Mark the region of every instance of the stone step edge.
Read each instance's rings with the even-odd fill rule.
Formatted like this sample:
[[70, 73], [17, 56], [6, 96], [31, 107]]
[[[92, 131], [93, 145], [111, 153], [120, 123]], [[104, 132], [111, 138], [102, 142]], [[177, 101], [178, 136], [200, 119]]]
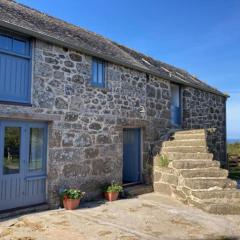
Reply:
[[215, 179], [216, 180], [220, 179], [224, 179], [228, 180], [232, 182], [236, 182], [235, 183], [237, 182], [229, 178], [225, 177], [202, 177], [204, 178], [200, 177], [195, 177], [193, 178], [183, 178], [186, 180], [192, 179], [197, 180], [197, 179], [201, 180], [204, 179], [209, 180], [207, 179], [211, 180]]
[[163, 142], [184, 142], [199, 141], [204, 141], [205, 143], [205, 140], [199, 139], [173, 139], [171, 140], [166, 140]]
[[[188, 146], [186, 142], [182, 141], [183, 142], [187, 145], [183, 145], [182, 145], [179, 143], [173, 142], [175, 141], [171, 141], [166, 143], [165, 141], [164, 144], [163, 143], [162, 148], [167, 148], [172, 147], [170, 148], [175, 147], [203, 147], [207, 148], [209, 147], [205, 144], [207, 143], [200, 143], [197, 145], [189, 145]], [[179, 144], [181, 145], [177, 145], [176, 145], [173, 143]], [[193, 141], [188, 141], [191, 142]]]
[[204, 130], [200, 130], [198, 131], [194, 131], [196, 132], [190, 131], [177, 131], [172, 134], [175, 135], [205, 135], [205, 131]]
[[217, 160], [205, 159], [194, 159], [188, 158], [190, 159], [175, 159], [171, 160], [170, 158], [171, 163], [172, 161], [187, 162], [192, 162], [196, 161], [201, 162], [210, 162], [214, 161], [215, 162], [219, 162]]
[[[210, 168], [206, 168], [192, 169], [181, 169], [179, 170], [179, 174], [184, 178], [215, 178], [213, 177], [220, 178], [228, 178], [228, 174], [229, 174], [227, 170], [221, 169], [216, 167], [211, 169]], [[193, 174], [193, 176], [191, 177], [185, 175], [188, 174]], [[201, 176], [201, 174], [206, 174], [205, 176]], [[221, 175], [219, 176], [212, 176], [214, 175]], [[201, 171], [202, 170], [204, 171]]]
[[197, 188], [199, 189], [195, 188], [190, 188], [188, 185], [187, 187], [184, 183], [184, 188], [189, 191], [212, 191], [217, 190], [221, 191], [228, 190], [228, 191], [236, 189], [237, 188], [231, 187], [224, 187], [224, 188], [216, 186], [211, 187], [207, 188]]
[[219, 203], [213, 203], [209, 204], [196, 202], [192, 200], [189, 200], [189, 204], [193, 206], [197, 207], [209, 213], [221, 215], [239, 215], [240, 213], [240, 205], [238, 204], [233, 204], [229, 203], [227, 204], [223, 203], [217, 204]]
[[183, 135], [176, 135], [172, 137], [173, 141], [176, 140], [186, 140], [184, 139], [193, 140], [205, 140], [206, 142], [206, 136], [200, 135], [185, 135], [181, 134]]
[[206, 180], [204, 179], [209, 180], [218, 180], [216, 179], [220, 180], [225, 179], [229, 179], [226, 177], [192, 177], [188, 178], [184, 177], [182, 178], [187, 179], [198, 180], [196, 179], [201, 180]]
[[208, 149], [208, 147], [206, 146], [165, 146], [162, 148], [167, 149], [172, 148], [170, 149], [175, 148], [201, 148]]
[[175, 130], [174, 134], [175, 133], [185, 133], [189, 134], [199, 132], [201, 132], [205, 133], [207, 131], [204, 129], [182, 129], [180, 130]]
[[[191, 197], [195, 199], [197, 199], [201, 201], [205, 201], [213, 199], [222, 199], [220, 198], [229, 199], [237, 199], [240, 203], [240, 190], [232, 188], [233, 189], [227, 189], [215, 190], [217, 189], [210, 190], [206, 189], [200, 190], [192, 190], [190, 193]], [[212, 196], [204, 198], [206, 197], [200, 197], [195, 195], [196, 193], [200, 193], [206, 196], [209, 194], [215, 194], [215, 197], [213, 197]], [[233, 196], [231, 195], [237, 195], [235, 194], [239, 195], [239, 197]], [[216, 197], [218, 195], [222, 195], [218, 197]], [[221, 196], [224, 195], [224, 197]]]
[[170, 152], [166, 153], [165, 151], [165, 153], [161, 151], [161, 154], [197, 154], [195, 155], [207, 154], [210, 158], [210, 156], [213, 157], [213, 154], [208, 152], [204, 153], [200, 152], [194, 153], [193, 152], [189, 153], [177, 152], [172, 152], [168, 153]]
[[200, 203], [212, 204], [219, 203], [223, 203], [228, 204], [229, 202], [229, 201], [234, 203], [238, 203], [240, 208], [240, 198], [233, 197], [229, 198], [225, 197], [219, 198], [214, 198], [202, 199], [195, 197], [191, 196], [191, 198], [192, 200], [197, 202]]

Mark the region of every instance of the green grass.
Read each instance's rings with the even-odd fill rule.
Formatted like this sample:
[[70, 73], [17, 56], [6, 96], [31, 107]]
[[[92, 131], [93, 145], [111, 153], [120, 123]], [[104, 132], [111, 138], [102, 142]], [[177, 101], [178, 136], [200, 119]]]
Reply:
[[227, 151], [229, 155], [236, 155], [240, 157], [240, 143], [235, 143], [231, 144], [228, 144], [227, 147]]
[[[232, 143], [234, 144], [229, 144], [227, 145], [227, 149], [229, 160], [230, 161], [235, 158], [240, 158], [240, 143]], [[238, 165], [239, 166], [229, 168], [229, 177], [233, 179], [240, 179], [240, 166]]]

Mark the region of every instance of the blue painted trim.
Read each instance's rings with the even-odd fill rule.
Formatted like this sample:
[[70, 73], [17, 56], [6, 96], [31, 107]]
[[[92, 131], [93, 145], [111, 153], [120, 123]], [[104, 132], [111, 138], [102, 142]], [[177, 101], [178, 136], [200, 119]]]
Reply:
[[47, 177], [47, 175], [45, 174], [40, 174], [42, 175], [38, 175], [28, 176], [23, 179], [29, 181], [39, 179], [37, 180], [42, 179], [46, 179]]
[[5, 50], [0, 48], [0, 53], [3, 53], [4, 54], [13, 56], [18, 57], [22, 59], [22, 58], [25, 59], [31, 59], [31, 56], [29, 55], [24, 55], [9, 51]]
[[[23, 79], [25, 86], [23, 95], [19, 90], [14, 96], [14, 93], [9, 90], [9, 91], [4, 92], [0, 93], [0, 101], [6, 102], [10, 102], [27, 104], [31, 104], [31, 100], [32, 72], [32, 43], [29, 38], [23, 37], [11, 32], [2, 30], [0, 28], [0, 35], [8, 37], [11, 44], [11, 46], [9, 50], [4, 49], [0, 48], [0, 53], [5, 62], [6, 66], [9, 68], [8, 73], [14, 65], [10, 64], [7, 64], [8, 55], [12, 62], [17, 61], [25, 60], [26, 61], [20, 64], [24, 64], [24, 68], [18, 67], [20, 68], [16, 68], [16, 70], [21, 69], [21, 71], [25, 71]], [[24, 41], [25, 47], [24, 45], [25, 50], [25, 54], [21, 54], [16, 52], [13, 45], [14, 44], [14, 40]], [[17, 75], [16, 76], [10, 77], [10, 79], [7, 87], [8, 88], [12, 86], [12, 83], [15, 84], [15, 88], [17, 83], [16, 79], [20, 80]], [[3, 78], [3, 79], [7, 77], [6, 74]], [[0, 47], [1, 47], [1, 43], [0, 42]]]
[[139, 128], [124, 128], [123, 131], [123, 173], [122, 171], [123, 177], [123, 182], [128, 183], [134, 183], [142, 181], [141, 176], [142, 171], [141, 160], [141, 129]]
[[[4, 120], [0, 120], [0, 168], [1, 166], [0, 176], [3, 175], [3, 163], [4, 155], [3, 157], [4, 149], [4, 131], [5, 127], [20, 127], [21, 129], [21, 140], [20, 153], [21, 151], [20, 158], [21, 158], [20, 163], [20, 173], [25, 175], [27, 177], [32, 177], [40, 175], [46, 174], [47, 166], [47, 155], [48, 133], [48, 127], [47, 123], [43, 122], [34, 122], [28, 121]], [[43, 168], [42, 170], [34, 171], [28, 171], [28, 164], [29, 150], [30, 132], [30, 128], [43, 128], [44, 130], [44, 144], [43, 148], [44, 155], [43, 164]], [[22, 149], [25, 145], [26, 149]], [[5, 178], [8, 175], [4, 175]]]
[[[92, 60], [92, 73], [91, 82], [91, 86], [99, 88], [104, 88], [106, 87], [106, 83], [105, 64], [104, 60], [103, 60], [93, 57]], [[102, 68], [102, 83], [98, 83], [98, 69], [100, 65]], [[97, 65], [97, 78], [96, 76], [97, 82], [94, 81], [94, 63], [98, 64]]]

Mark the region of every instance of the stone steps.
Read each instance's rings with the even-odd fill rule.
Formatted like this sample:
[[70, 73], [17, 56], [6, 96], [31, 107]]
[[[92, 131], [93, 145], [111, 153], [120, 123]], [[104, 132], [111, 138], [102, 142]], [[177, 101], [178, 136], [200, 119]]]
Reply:
[[230, 189], [234, 188], [236, 189], [237, 184], [236, 182], [226, 178], [225, 179], [219, 178], [185, 178], [184, 181], [184, 185], [188, 188], [193, 190], [200, 189]]
[[184, 139], [186, 140], [181, 140], [167, 141], [163, 143], [163, 147], [169, 147], [184, 146], [201, 147], [206, 147], [206, 142], [203, 140], [188, 140]]
[[240, 214], [240, 190], [236, 189], [237, 185], [235, 181], [228, 179], [228, 171], [220, 168], [220, 163], [214, 160], [213, 159], [213, 154], [208, 152], [205, 130], [204, 129], [178, 131], [174, 134], [172, 139], [163, 143], [161, 151], [161, 154], [166, 155], [169, 160], [168, 166], [164, 168], [154, 166], [154, 173], [153, 177], [154, 181], [154, 191], [173, 196], [185, 203], [193, 205], [208, 212], [218, 214]]
[[208, 147], [202, 146], [176, 146], [172, 147], [164, 147], [162, 150], [163, 153], [208, 153], [207, 148]]
[[216, 167], [212, 167], [212, 168], [193, 169], [188, 169], [180, 170], [180, 174], [185, 178], [189, 178], [204, 177], [214, 177], [212, 178], [219, 177], [226, 178], [228, 175], [228, 171], [223, 169], [220, 169]]
[[190, 204], [195, 206], [207, 212], [214, 214], [225, 215], [225, 214], [230, 215], [239, 215], [240, 213], [240, 204], [238, 203], [228, 202], [218, 203], [218, 199], [216, 202], [216, 200], [210, 203], [199, 202], [191, 200]]
[[144, 194], [153, 192], [153, 187], [150, 185], [141, 184], [137, 185], [129, 186], [124, 187], [124, 195], [128, 197], [132, 197]]
[[205, 140], [205, 135], [203, 134], [177, 134], [179, 135], [174, 134], [174, 136], [173, 136], [175, 140]]
[[181, 161], [175, 160], [171, 162], [170, 165], [172, 165], [173, 168], [180, 169], [190, 169], [207, 168], [218, 167], [220, 166], [219, 162], [210, 160], [191, 160]]
[[213, 154], [209, 153], [187, 153], [171, 152], [172, 153], [167, 152], [169, 153], [165, 153], [171, 161], [172, 160], [179, 160], [183, 159], [181, 160], [190, 159], [201, 159], [212, 160], [213, 156]]
[[221, 190], [215, 190], [207, 191], [209, 190], [197, 191], [192, 191], [192, 193], [191, 193], [194, 198], [197, 198], [201, 200], [206, 200], [219, 199], [224, 199], [228, 201], [230, 200], [237, 199], [239, 202], [240, 204], [240, 190], [236, 189], [223, 189]]
[[176, 131], [174, 135], [179, 135], [194, 134], [205, 134], [205, 130], [203, 129], [194, 129], [192, 130], [186, 130]]

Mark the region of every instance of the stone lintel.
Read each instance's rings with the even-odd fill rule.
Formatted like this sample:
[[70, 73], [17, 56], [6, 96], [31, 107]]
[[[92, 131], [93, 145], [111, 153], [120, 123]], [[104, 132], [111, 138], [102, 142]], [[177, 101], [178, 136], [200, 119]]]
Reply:
[[56, 114], [52, 114], [34, 113], [24, 113], [10, 112], [8, 113], [0, 113], [0, 119], [20, 120], [24, 120], [39, 121], [43, 121], [50, 122], [57, 121], [61, 120], [61, 116]]

